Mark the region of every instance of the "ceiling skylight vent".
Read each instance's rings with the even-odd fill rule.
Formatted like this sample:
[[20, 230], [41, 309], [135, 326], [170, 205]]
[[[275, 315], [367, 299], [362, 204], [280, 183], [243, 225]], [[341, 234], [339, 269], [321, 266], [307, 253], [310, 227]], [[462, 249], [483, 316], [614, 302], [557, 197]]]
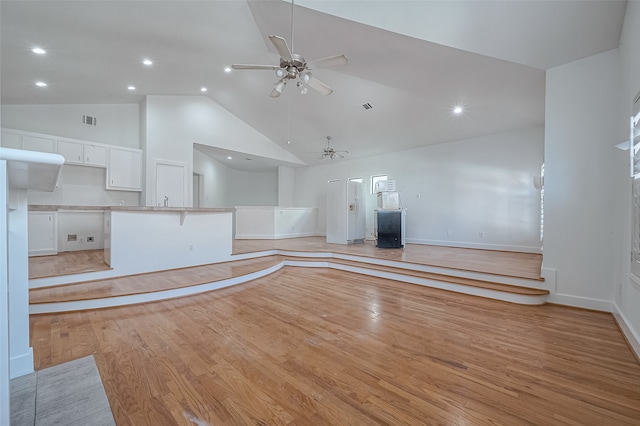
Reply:
[[373, 107], [370, 103], [366, 103], [361, 106], [366, 110], [372, 109]]

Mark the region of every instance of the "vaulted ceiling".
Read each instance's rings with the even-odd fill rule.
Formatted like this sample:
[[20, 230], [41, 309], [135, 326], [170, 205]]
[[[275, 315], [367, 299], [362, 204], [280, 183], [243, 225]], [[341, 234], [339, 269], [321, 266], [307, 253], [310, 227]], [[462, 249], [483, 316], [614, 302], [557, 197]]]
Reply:
[[[357, 158], [544, 124], [545, 69], [617, 47], [624, 18], [625, 1], [401, 1], [313, 1], [299, 0], [292, 10], [291, 3], [282, 0], [218, 1], [23, 1], [0, 3], [1, 104], [64, 104], [137, 103], [146, 95], [205, 95], [308, 164], [316, 164], [329, 134], [336, 149], [349, 149], [348, 158]], [[311, 91], [303, 96], [290, 84], [279, 99], [268, 97], [277, 79], [271, 71], [223, 70], [234, 63], [278, 64], [280, 58], [267, 36], [274, 33], [286, 38], [293, 51], [309, 60], [342, 53], [348, 57], [349, 65], [312, 71], [315, 76], [336, 90], [330, 97]], [[30, 52], [35, 44], [47, 50], [43, 58]], [[47, 88], [35, 87], [36, 80], [47, 80]], [[147, 57], [155, 62], [148, 68], [140, 62]], [[451, 112], [457, 104], [465, 108], [461, 114]], [[136, 91], [127, 90], [128, 85], [136, 85]]]

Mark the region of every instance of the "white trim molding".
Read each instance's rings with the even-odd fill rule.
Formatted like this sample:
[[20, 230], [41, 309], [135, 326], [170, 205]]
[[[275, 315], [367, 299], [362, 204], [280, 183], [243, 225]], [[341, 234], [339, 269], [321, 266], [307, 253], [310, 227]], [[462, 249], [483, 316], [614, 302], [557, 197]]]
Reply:
[[629, 345], [635, 354], [636, 358], [640, 361], [640, 337], [634, 330], [630, 323], [614, 301], [612, 304], [612, 313]]
[[541, 247], [535, 246], [506, 245], [500, 244], [477, 243], [471, 242], [462, 242], [439, 240], [407, 238], [406, 239], [406, 243], [414, 244], [429, 245], [443, 246], [463, 248], [483, 249], [487, 250], [506, 251], [530, 253], [534, 253], [538, 254], [542, 253]]

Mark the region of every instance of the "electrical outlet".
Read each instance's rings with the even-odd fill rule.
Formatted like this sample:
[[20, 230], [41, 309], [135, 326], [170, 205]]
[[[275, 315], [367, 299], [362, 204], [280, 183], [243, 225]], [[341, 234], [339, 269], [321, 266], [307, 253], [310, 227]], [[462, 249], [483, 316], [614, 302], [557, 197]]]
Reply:
[[92, 236], [88, 236], [86, 239], [87, 242], [94, 242], [94, 237]]
[[481, 238], [481, 239], [485, 237], [485, 233], [484, 231], [480, 231], [478, 234], [479, 238]]
[[67, 240], [68, 242], [77, 241], [77, 234], [68, 234], [67, 236]]
[[189, 245], [188, 247], [188, 251], [191, 252], [193, 252], [194, 247], [193, 245]]
[[84, 243], [84, 239], [85, 238], [82, 237], [78, 238], [78, 243]]
[[452, 230], [448, 229], [450, 230], [447, 230], [447, 236], [450, 237], [451, 237], [453, 233]]

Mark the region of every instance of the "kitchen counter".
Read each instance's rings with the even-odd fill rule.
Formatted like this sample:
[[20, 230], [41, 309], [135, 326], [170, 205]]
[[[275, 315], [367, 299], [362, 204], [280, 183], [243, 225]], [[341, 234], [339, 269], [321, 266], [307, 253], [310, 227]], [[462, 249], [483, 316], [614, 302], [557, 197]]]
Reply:
[[94, 211], [98, 210], [105, 211], [123, 211], [162, 212], [232, 212], [236, 209], [230, 208], [204, 208], [182, 207], [164, 207], [130, 206], [90, 206], [68, 205], [29, 205], [28, 209], [33, 212], [38, 211], [58, 211], [62, 210], [77, 211]]
[[132, 211], [155, 212], [232, 212], [236, 209], [230, 208], [205, 208], [183, 207], [167, 207], [139, 206], [141, 207], [133, 206], [113, 206], [111, 207], [105, 207], [105, 210], [118, 211]]

